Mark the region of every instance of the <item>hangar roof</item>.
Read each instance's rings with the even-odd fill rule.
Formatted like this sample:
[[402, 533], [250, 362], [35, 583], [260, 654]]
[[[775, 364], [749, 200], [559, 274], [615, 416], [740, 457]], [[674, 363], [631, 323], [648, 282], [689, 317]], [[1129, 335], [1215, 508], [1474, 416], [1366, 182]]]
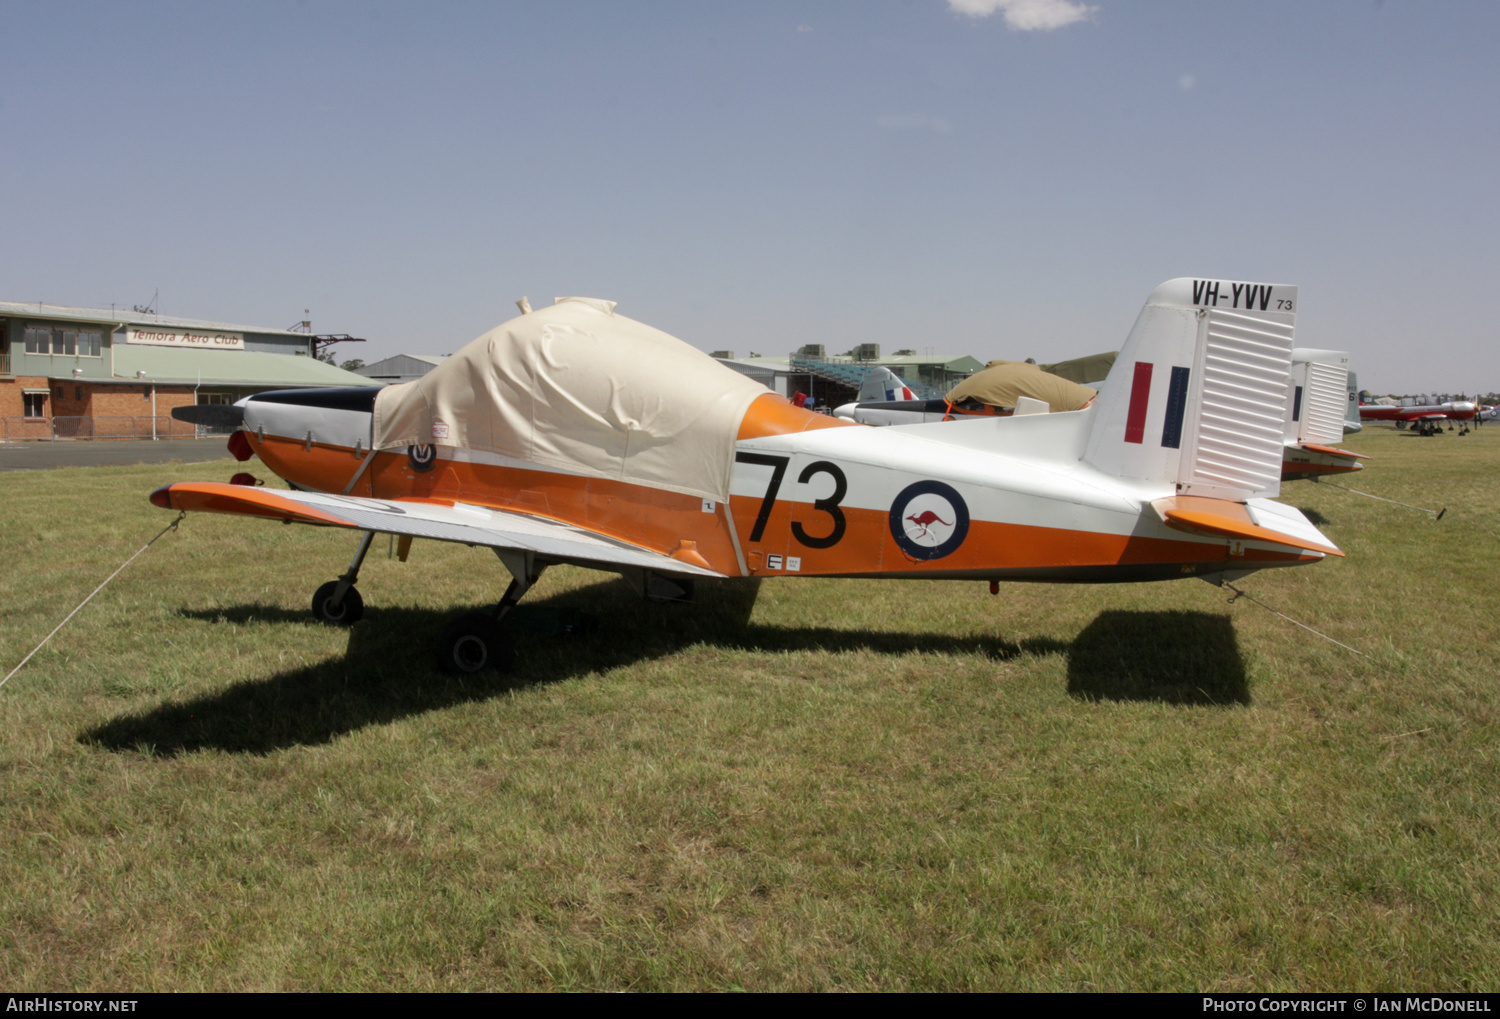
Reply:
[[151, 314], [143, 314], [132, 311], [51, 305], [38, 302], [0, 302], [0, 316], [71, 320], [93, 323], [109, 323], [121, 325], [142, 325], [165, 326], [226, 332], [294, 336], [306, 341], [312, 338], [310, 334], [291, 330], [232, 324]]
[[434, 367], [443, 363], [449, 355], [430, 355], [398, 354], [352, 370], [365, 378], [372, 379], [407, 381], [422, 377]]
[[114, 376], [122, 381], [135, 381], [138, 370], [146, 373], [144, 380], [158, 383], [303, 387], [336, 386], [367, 386], [381, 384], [310, 357], [251, 351], [217, 351], [119, 344], [114, 347]]

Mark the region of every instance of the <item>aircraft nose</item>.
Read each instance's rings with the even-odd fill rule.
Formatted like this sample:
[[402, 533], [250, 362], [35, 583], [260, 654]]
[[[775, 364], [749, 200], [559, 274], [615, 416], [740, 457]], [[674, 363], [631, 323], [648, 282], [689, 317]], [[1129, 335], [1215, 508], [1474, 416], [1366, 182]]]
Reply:
[[370, 449], [373, 406], [379, 387], [351, 387], [319, 390], [286, 390], [257, 393], [244, 402], [244, 428], [257, 434], [273, 435], [311, 444]]
[[173, 408], [170, 415], [176, 420], [217, 429], [238, 429], [244, 420], [244, 408], [238, 405], [218, 404], [202, 404], [198, 405]]

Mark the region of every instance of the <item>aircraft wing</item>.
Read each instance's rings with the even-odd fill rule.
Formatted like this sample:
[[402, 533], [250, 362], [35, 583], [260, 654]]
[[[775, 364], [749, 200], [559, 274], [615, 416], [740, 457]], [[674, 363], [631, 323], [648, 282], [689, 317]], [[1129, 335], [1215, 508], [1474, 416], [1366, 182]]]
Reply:
[[546, 560], [616, 571], [621, 567], [643, 568], [659, 573], [711, 577], [725, 576], [717, 571], [568, 524], [528, 514], [446, 501], [384, 500], [291, 490], [270, 489], [221, 483], [176, 483], [157, 490], [150, 498], [155, 505], [184, 511], [226, 513], [316, 525], [356, 529], [512, 550], [529, 551]]

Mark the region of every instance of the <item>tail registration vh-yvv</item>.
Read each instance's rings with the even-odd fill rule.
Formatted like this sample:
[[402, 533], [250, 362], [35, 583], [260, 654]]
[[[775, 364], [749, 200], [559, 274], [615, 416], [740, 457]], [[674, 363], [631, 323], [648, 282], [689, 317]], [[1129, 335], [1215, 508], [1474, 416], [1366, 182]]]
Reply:
[[1197, 577], [1218, 580], [1343, 554], [1297, 510], [1272, 501], [1279, 491], [1297, 290], [1289, 286], [1178, 278], [1157, 288], [1146, 303], [1097, 401], [1078, 411], [871, 429], [798, 408], [683, 342], [615, 313], [613, 303], [573, 297], [521, 315], [477, 339], [419, 381], [382, 388], [267, 392], [226, 407], [181, 408], [185, 420], [226, 420], [237, 427], [229, 446], [241, 460], [257, 456], [293, 490], [220, 483], [174, 483], [151, 494], [160, 507], [235, 514], [364, 531], [348, 571], [317, 589], [312, 612], [327, 623], [352, 623], [363, 613], [355, 581], [374, 534], [418, 537], [492, 547], [513, 579], [492, 612], [463, 616], [446, 630], [439, 653], [445, 670], [469, 673], [508, 662], [512, 652], [501, 622], [548, 565], [570, 563], [624, 574], [648, 598], [687, 598], [696, 577], [864, 577], [1008, 581], [1111, 582]]

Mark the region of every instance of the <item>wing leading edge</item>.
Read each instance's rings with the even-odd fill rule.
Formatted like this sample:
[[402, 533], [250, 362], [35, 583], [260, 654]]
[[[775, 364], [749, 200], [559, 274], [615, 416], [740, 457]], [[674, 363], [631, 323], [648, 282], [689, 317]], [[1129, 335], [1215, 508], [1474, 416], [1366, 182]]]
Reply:
[[[221, 483], [189, 483], [170, 484], [152, 493], [151, 502], [163, 508], [242, 515], [322, 526], [331, 526], [535, 553], [547, 561], [615, 571], [625, 568], [647, 569], [657, 573], [709, 577], [725, 576], [703, 565], [629, 544], [574, 526], [540, 517], [475, 505], [374, 499], [290, 490], [273, 490]], [[702, 559], [690, 549], [679, 554]]]

